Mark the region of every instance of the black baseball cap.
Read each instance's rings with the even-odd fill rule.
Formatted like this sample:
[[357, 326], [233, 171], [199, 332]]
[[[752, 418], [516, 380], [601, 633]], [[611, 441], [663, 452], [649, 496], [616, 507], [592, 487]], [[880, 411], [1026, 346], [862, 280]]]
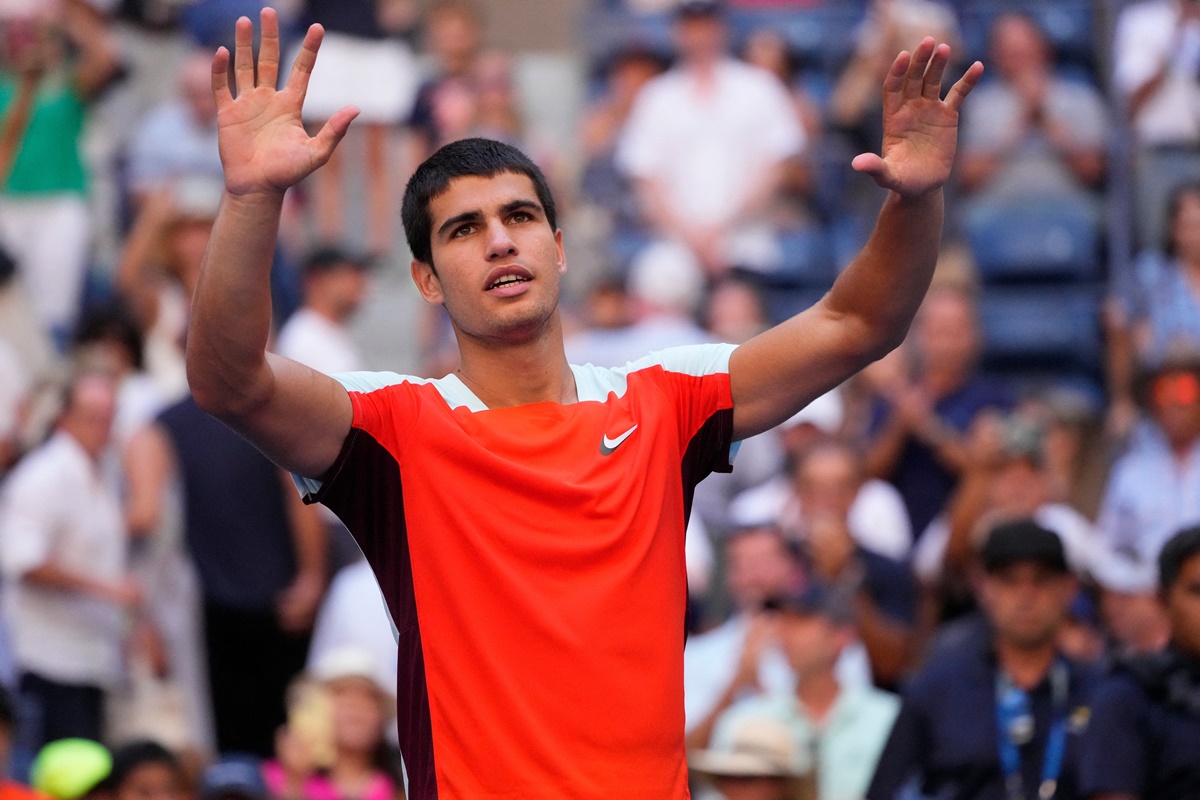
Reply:
[[1068, 573], [1069, 569], [1062, 540], [1055, 532], [1043, 527], [1030, 518], [999, 524], [991, 531], [980, 553], [980, 559], [985, 570], [989, 572], [995, 572], [1013, 563], [1024, 561], [1040, 563], [1057, 572]]

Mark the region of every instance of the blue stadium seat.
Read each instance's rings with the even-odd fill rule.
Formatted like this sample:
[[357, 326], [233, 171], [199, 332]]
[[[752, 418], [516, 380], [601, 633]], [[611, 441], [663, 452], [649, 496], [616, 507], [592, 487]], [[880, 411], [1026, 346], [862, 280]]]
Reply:
[[1008, 205], [978, 205], [972, 209], [965, 220], [967, 237], [973, 255], [984, 282], [996, 282], [1043, 279], [1094, 280], [1099, 278], [1101, 234], [1094, 210], [1086, 204], [1059, 201]]
[[1102, 351], [1099, 310], [1102, 293], [1097, 285], [1027, 285], [1004, 287], [986, 287], [981, 298], [980, 314], [985, 344], [985, 357], [990, 364], [1031, 369], [1053, 366], [1094, 368], [1100, 364]]

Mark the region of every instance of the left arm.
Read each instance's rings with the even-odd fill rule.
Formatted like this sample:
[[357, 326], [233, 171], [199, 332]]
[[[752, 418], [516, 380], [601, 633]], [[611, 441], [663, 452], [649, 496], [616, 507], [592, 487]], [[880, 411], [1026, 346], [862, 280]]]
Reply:
[[942, 185], [948, 177], [954, 156], [959, 106], [983, 73], [977, 61], [951, 89], [945, 102], [940, 99], [942, 75], [949, 60], [950, 48], [927, 37], [913, 54], [901, 53], [893, 64], [884, 85], [884, 138], [882, 155], [862, 154], [852, 164], [890, 192], [874, 231], [861, 253], [841, 274], [828, 294], [812, 308], [750, 340], [732, 353], [729, 370], [733, 396], [735, 437], [740, 440], [776, 426], [812, 400], [900, 344], [931, 281], [941, 238], [943, 211]]
[[311, 630], [325, 590], [327, 567], [327, 538], [325, 526], [317, 506], [304, 504], [288, 473], [280, 472], [280, 478], [284, 485], [284, 496], [295, 556], [297, 571], [292, 583], [277, 598], [277, 613], [282, 627], [287, 631], [298, 632]]

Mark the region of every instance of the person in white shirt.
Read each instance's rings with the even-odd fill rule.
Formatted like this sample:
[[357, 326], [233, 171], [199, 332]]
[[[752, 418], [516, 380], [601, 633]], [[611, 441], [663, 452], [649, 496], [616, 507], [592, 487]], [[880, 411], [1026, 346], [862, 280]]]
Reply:
[[362, 370], [361, 356], [348, 327], [349, 322], [362, 303], [367, 289], [370, 261], [335, 248], [319, 248], [309, 255], [302, 266], [303, 304], [281, 327], [276, 344], [277, 353], [327, 374]]
[[786, 88], [770, 72], [732, 59], [727, 53], [727, 33], [720, 3], [715, 0], [686, 0], [677, 7], [673, 31], [680, 61], [676, 67], [650, 81], [638, 96], [616, 151], [616, 165], [634, 180], [642, 207], [658, 236], [686, 244], [711, 274], [736, 266], [768, 271], [778, 266], [779, 251], [769, 228], [761, 222], [763, 209], [774, 196], [784, 173], [780, 164], [802, 153], [807, 142]]
[[127, 539], [117, 490], [106, 479], [100, 462], [109, 441], [118, 389], [109, 375], [85, 371], [73, 380], [65, 395], [65, 406], [54, 434], [13, 469], [0, 502], [0, 570], [3, 576], [3, 611], [11, 632], [23, 701], [38, 711], [39, 730], [29, 732], [34, 746], [65, 737], [101, 738], [104, 695], [121, 677], [125, 622], [123, 612], [137, 607], [142, 591], [126, 571]]

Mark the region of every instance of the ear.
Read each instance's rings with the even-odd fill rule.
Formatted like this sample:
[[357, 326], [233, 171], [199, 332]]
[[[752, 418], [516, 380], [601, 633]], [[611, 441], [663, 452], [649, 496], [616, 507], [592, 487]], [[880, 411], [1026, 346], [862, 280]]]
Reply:
[[432, 265], [426, 262], [414, 259], [409, 266], [413, 280], [426, 303], [432, 305], [440, 305], [445, 301], [440, 284], [440, 280]]
[[555, 234], [557, 264], [559, 273], [562, 274], [566, 272], [567, 266], [566, 258], [563, 243], [563, 233], [561, 229], [556, 229]]

